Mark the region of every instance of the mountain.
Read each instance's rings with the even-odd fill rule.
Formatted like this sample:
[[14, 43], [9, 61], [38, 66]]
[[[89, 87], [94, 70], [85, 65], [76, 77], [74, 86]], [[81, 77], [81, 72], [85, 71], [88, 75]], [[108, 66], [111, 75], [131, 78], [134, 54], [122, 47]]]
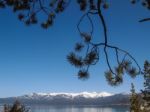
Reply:
[[55, 105], [98, 105], [103, 106], [120, 105], [128, 105], [129, 103], [129, 94], [122, 93], [118, 94], [113, 94], [105, 92], [99, 92], [101, 93], [93, 92], [84, 92], [80, 93], [34, 93], [26, 95], [15, 97], [4, 98], [0, 98], [0, 102], [1, 104], [8, 103], [12, 103], [16, 100], [18, 100], [25, 104], [32, 104]]

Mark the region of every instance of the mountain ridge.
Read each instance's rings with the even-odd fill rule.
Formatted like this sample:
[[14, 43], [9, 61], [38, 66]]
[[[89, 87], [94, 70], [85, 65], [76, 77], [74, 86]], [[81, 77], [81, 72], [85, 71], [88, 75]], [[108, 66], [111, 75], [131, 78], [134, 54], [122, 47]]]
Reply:
[[16, 100], [18, 100], [25, 104], [37, 104], [60, 105], [102, 105], [100, 106], [109, 105], [128, 105], [129, 103], [129, 94], [122, 93], [118, 94], [113, 94], [106, 92], [88, 92], [72, 93], [68, 93], [63, 92], [59, 93], [33, 93], [20, 96], [16, 97], [2, 98], [0, 98], [0, 102], [1, 104], [8, 103], [12, 103]]
[[101, 97], [112, 96], [113, 94], [112, 93], [104, 92], [82, 92], [76, 93], [62, 92], [56, 93], [58, 92], [46, 93], [34, 93], [36, 92], [26, 95], [27, 96], [33, 97], [34, 96], [54, 96], [52, 97], [59, 95], [65, 95], [71, 97], [84, 96], [82, 97], [90, 98]]

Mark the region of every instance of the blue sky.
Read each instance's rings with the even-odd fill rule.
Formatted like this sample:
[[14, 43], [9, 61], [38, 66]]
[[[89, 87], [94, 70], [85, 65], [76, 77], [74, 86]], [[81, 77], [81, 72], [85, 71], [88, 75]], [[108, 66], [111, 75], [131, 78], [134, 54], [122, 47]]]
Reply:
[[[91, 75], [89, 79], [85, 81], [79, 80], [76, 75], [78, 70], [69, 64], [66, 60], [66, 56], [73, 48], [76, 42], [80, 41], [80, 38], [76, 28], [76, 25], [82, 13], [79, 12], [79, 8], [72, 2], [66, 11], [62, 14], [58, 15], [54, 25], [47, 30], [42, 29], [39, 25], [29, 26], [31, 27], [26, 27], [23, 23], [18, 20], [16, 15], [12, 13], [9, 9], [0, 10], [0, 97], [16, 96], [34, 92], [75, 92], [90, 91], [88, 92], [97, 91], [95, 92], [105, 91], [114, 93], [125, 92], [129, 92], [131, 82], [134, 82], [138, 92], [143, 86], [143, 80], [141, 76], [136, 77], [135, 79], [131, 79], [129, 76], [125, 75], [123, 84], [117, 87], [112, 87], [108, 85], [106, 81], [104, 76], [104, 72], [107, 68], [104, 58], [103, 53], [99, 62], [96, 66], [91, 67], [90, 71]], [[150, 46], [149, 44], [150, 40], [149, 36], [150, 22], [142, 23], [138, 23], [138, 20], [145, 17], [148, 17], [149, 12], [145, 9], [139, 5], [131, 5], [128, 1], [124, 1], [116, 0], [110, 4], [110, 8], [104, 11], [104, 15], [107, 22], [109, 39], [110, 43], [128, 51], [136, 58], [141, 66], [142, 66], [145, 59], [150, 59], [150, 55], [149, 50]], [[94, 17], [95, 29], [95, 37], [97, 41], [101, 34], [101, 29], [98, 18]], [[109, 57], [113, 60], [113, 57]]]

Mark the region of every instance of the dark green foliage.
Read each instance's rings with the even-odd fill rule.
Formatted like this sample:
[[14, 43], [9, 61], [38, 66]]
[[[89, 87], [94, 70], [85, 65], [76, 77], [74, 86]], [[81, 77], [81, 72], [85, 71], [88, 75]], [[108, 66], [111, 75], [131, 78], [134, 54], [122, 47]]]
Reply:
[[[99, 56], [97, 50], [98, 49], [92, 48], [93, 49], [89, 52], [87, 51], [85, 56], [84, 57], [82, 56], [78, 56], [76, 53], [72, 52], [67, 56], [67, 59], [70, 63], [71, 64], [75, 66], [76, 67], [80, 68], [79, 72], [78, 73], [78, 78], [84, 80], [89, 78], [88, 67], [91, 65], [95, 65], [95, 63], [97, 63], [98, 58], [99, 60]], [[84, 45], [80, 43], [77, 43], [75, 47], [75, 51], [79, 53], [84, 47]], [[84, 41], [86, 45], [87, 44], [89, 43], [88, 39], [89, 39], [88, 37], [90, 36], [85, 35], [87, 36], [83, 36], [88, 40]]]
[[138, 72], [136, 68], [135, 67], [131, 67], [131, 68], [127, 70], [127, 73], [133, 78], [135, 78], [138, 74]]
[[123, 81], [123, 77], [120, 75], [113, 76], [113, 74], [109, 71], [107, 72], [105, 72], [105, 76], [107, 81], [109, 85], [114, 86], [116, 86], [122, 83]]
[[78, 78], [84, 80], [89, 78], [89, 72], [88, 74], [87, 70], [86, 70], [82, 69], [84, 70], [79, 70], [78, 74]]
[[90, 52], [86, 55], [86, 56], [84, 60], [85, 65], [90, 65], [95, 64], [93, 63], [97, 60], [95, 59], [98, 59], [98, 56], [96, 52], [92, 51]]
[[134, 4], [136, 3], [136, 0], [131, 0], [131, 3]]
[[118, 67], [115, 67], [114, 70], [116, 72], [112, 72], [111, 70], [105, 72], [105, 76], [108, 83], [109, 84], [112, 86], [115, 86], [120, 84], [123, 83], [123, 77], [125, 73], [126, 73], [133, 78], [137, 76], [139, 73], [136, 68], [131, 66], [133, 64], [128, 60], [124, 60], [122, 63], [118, 64]]
[[122, 64], [119, 64], [121, 65], [117, 65], [119, 66], [115, 68], [116, 75], [117, 74], [119, 75], [124, 74], [124, 68]]
[[89, 0], [90, 8], [91, 10], [95, 10], [96, 9], [95, 0]]
[[15, 101], [13, 105], [12, 106], [8, 105], [5, 104], [4, 107], [4, 112], [29, 112], [29, 110], [25, 108], [26, 107], [19, 102], [20, 101]]
[[143, 108], [143, 112], [150, 112], [150, 62], [149, 61], [145, 61], [144, 66], [143, 74], [145, 82], [144, 83], [144, 88], [146, 89], [142, 90], [143, 105], [144, 109]]
[[18, 19], [20, 20], [24, 19], [25, 16], [24, 15], [20, 13], [19, 15], [18, 13]]
[[91, 40], [91, 35], [90, 35], [87, 33], [81, 33], [81, 36], [85, 42], [89, 43]]
[[5, 8], [5, 3], [2, 1], [0, 1], [0, 8]]
[[114, 77], [111, 71], [106, 71], [105, 74], [106, 79], [109, 85], [114, 86], [112, 85], [116, 85], [116, 82]]
[[76, 43], [75, 47], [75, 51], [80, 52], [84, 46], [84, 45], [80, 43]]
[[71, 52], [67, 57], [68, 61], [73, 65], [76, 67], [82, 67], [84, 63], [83, 62], [82, 57], [77, 56], [75, 53]]
[[[57, 14], [64, 11], [64, 10], [67, 6], [69, 2], [68, 0], [0, 0], [0, 8], [9, 7], [11, 7], [13, 11], [13, 12], [18, 14], [18, 19], [24, 22], [26, 25], [37, 24], [39, 20], [45, 22], [41, 22], [41, 27], [45, 28], [46, 29], [53, 24], [54, 20], [54, 19], [56, 15]], [[45, 16], [46, 20], [43, 20], [39, 19], [39, 14], [41, 11], [44, 14], [42, 15], [40, 14], [40, 16], [44, 16]]]
[[148, 9], [150, 9], [150, 0], [144, 0], [142, 3], [142, 5]]
[[[51, 15], [55, 15], [55, 16], [59, 13], [63, 12], [66, 9], [70, 2], [70, 0], [0, 0], [0, 8], [11, 7], [12, 9], [15, 13], [17, 12], [21, 13], [24, 17], [25, 18], [20, 17], [20, 14], [18, 16], [19, 20], [22, 20], [25, 24], [29, 25], [30, 24], [34, 24], [38, 23], [39, 20], [40, 22], [39, 16], [40, 15], [41, 17], [41, 14], [38, 13], [42, 12], [44, 15], [44, 16], [46, 15], [45, 19], [46, 18], [48, 17], [48, 19], [43, 20], [40, 23], [42, 27], [46, 29], [52, 25], [54, 21], [54, 18], [50, 18]], [[98, 9], [98, 0], [76, 0], [79, 5], [80, 10], [83, 11], [88, 11], [86, 10], [95, 11]], [[150, 9], [150, 0], [131, 0], [132, 5], [133, 4], [137, 4], [135, 3], [141, 2], [142, 6], [147, 7], [145, 8]], [[103, 9], [108, 9], [110, 3], [105, 0], [99, 0], [100, 2], [100, 7], [101, 5]], [[34, 13], [35, 17], [33, 19], [32, 16]]]
[[104, 9], [108, 9], [109, 8], [109, 4], [108, 3], [104, 3], [103, 6]]
[[[78, 73], [82, 74], [81, 70], [86, 70], [87, 71], [89, 77], [89, 75], [88, 71], [91, 65], [96, 65], [99, 60], [99, 56], [100, 48], [103, 47], [103, 53], [105, 57], [107, 66], [108, 66], [108, 70], [105, 73], [106, 80], [107, 80], [110, 85], [118, 85], [122, 83], [123, 83], [123, 77], [126, 72], [129, 75], [133, 78], [137, 76], [141, 71], [140, 67], [137, 62], [131, 54], [124, 50], [112, 45], [108, 44], [107, 26], [105, 20], [103, 16], [103, 9], [108, 9], [110, 4], [108, 1], [104, 0], [78, 0], [76, 1], [81, 11], [85, 12], [84, 13], [81, 17], [77, 25], [78, 30], [81, 37], [84, 42], [83, 44], [79, 43], [76, 44], [75, 48], [75, 52], [83, 51], [84, 52], [85, 50], [85, 53], [81, 53], [81, 55], [75, 54], [77, 53], [71, 52], [67, 57], [67, 59], [71, 64], [80, 69]], [[17, 13], [18, 17], [19, 20], [24, 22], [27, 26], [39, 23], [40, 24], [42, 28], [46, 29], [53, 25], [55, 21], [55, 17], [60, 13], [61, 13], [66, 9], [69, 4], [71, 0], [0, 0], [0, 8], [9, 7], [15, 12], [13, 13]], [[102, 24], [101, 23], [103, 29], [104, 37], [104, 41], [100, 42], [93, 42], [93, 34], [95, 26], [94, 26], [92, 18], [94, 16], [98, 16]], [[84, 32], [80, 30], [80, 24], [84, 21], [85, 17], [89, 21], [90, 25], [89, 29], [92, 29], [88, 32]], [[116, 64], [115, 67], [110, 64], [109, 54], [107, 50], [107, 49], [111, 49], [115, 51], [116, 57], [116, 59], [112, 60], [117, 62], [117, 66]], [[132, 5], [138, 3], [136, 2], [141, 2], [143, 6], [149, 9], [150, 9], [150, 0], [131, 0]], [[147, 18], [140, 21], [141, 22], [145, 21], [150, 20], [149, 18]], [[124, 55], [124, 59], [121, 59], [120, 53]], [[82, 77], [87, 76], [87, 75], [82, 75]], [[44, 20], [40, 19], [44, 17]], [[129, 59], [130, 61], [126, 60]], [[83, 73], [85, 74], [85, 71]]]
[[146, 77], [150, 77], [150, 62], [146, 60], [144, 64], [144, 72], [143, 73], [145, 77], [146, 79]]
[[[27, 25], [36, 24], [42, 19], [39, 19], [39, 15], [42, 16], [40, 15], [42, 14], [38, 14], [42, 12], [44, 17], [45, 15], [47, 19], [43, 20], [40, 23], [42, 28], [46, 29], [52, 25], [54, 21], [54, 17], [58, 14], [62, 12], [66, 9], [70, 2], [70, 0], [0, 0], [0, 8], [11, 7], [13, 11], [13, 12], [18, 14], [18, 19], [24, 22]], [[80, 9], [81, 11], [85, 11], [88, 8], [92, 10], [95, 10], [96, 8], [96, 4], [95, 0], [77, 0], [78, 5], [79, 3]], [[104, 8], [107, 8], [109, 4], [104, 1], [104, 2], [102, 2]], [[18, 13], [19, 11], [19, 15]], [[33, 16], [34, 14], [34, 18]]]
[[145, 88], [140, 95], [141, 95], [141, 99], [139, 96], [135, 91], [134, 86], [135, 85], [131, 84], [132, 90], [131, 88], [132, 95], [131, 93], [130, 104], [131, 102], [130, 108], [130, 112], [150, 112], [150, 65], [149, 61], [145, 61], [144, 65], [144, 69], [142, 74], [143, 74], [145, 82], [144, 83], [144, 88]]
[[131, 86], [131, 90], [130, 103], [130, 112], [142, 112], [141, 109], [140, 97], [139, 96], [135, 91], [134, 85], [132, 82]]
[[87, 4], [87, 0], [77, 0], [77, 2], [80, 6], [80, 10], [84, 11], [85, 9], [86, 11]]
[[148, 9], [150, 9], [150, 0], [131, 0], [131, 3], [134, 4], [139, 3], [137, 2], [141, 1], [141, 4]]
[[[95, 10], [97, 9], [97, 4], [96, 0], [77, 0], [78, 5], [79, 4], [81, 12], [82, 11], [86, 11], [86, 9]], [[105, 1], [101, 0], [101, 3], [104, 9], [107, 9], [109, 7], [109, 3], [108, 5], [107, 1], [103, 0]]]
[[[128, 74], [129, 75], [133, 78], [135, 78], [141, 71], [140, 67], [137, 62], [131, 54], [126, 51], [114, 46], [108, 44], [107, 27], [101, 10], [109, 8], [109, 4], [107, 1], [99, 0], [77, 0], [78, 5], [79, 3], [80, 10], [85, 12], [83, 16], [82, 15], [77, 25], [78, 30], [80, 34], [81, 38], [84, 42], [84, 46], [85, 50], [84, 49], [81, 55], [82, 59], [81, 61], [81, 57], [79, 62], [81, 62], [83, 63], [80, 69], [86, 69], [86, 71], [88, 71], [91, 65], [96, 65], [99, 60], [99, 52], [100, 47], [103, 47], [104, 48], [103, 52], [105, 56], [106, 60], [106, 64], [108, 65], [108, 69], [105, 73], [105, 75], [106, 79], [111, 86], [115, 86], [120, 84], [123, 83], [123, 78], [124, 74]], [[102, 25], [104, 32], [104, 42], [93, 42], [93, 36], [94, 26], [92, 18], [93, 14], [95, 16], [99, 16], [101, 22], [102, 22], [101, 26]], [[110, 63], [109, 55], [107, 49], [112, 49], [114, 50], [116, 55], [116, 59], [113, 60], [116, 61], [117, 61], [117, 63], [116, 67], [112, 67], [112, 66]], [[80, 27], [80, 24], [84, 21], [85, 17], [89, 21], [91, 30], [88, 32], [83, 32]], [[72, 59], [78, 59], [78, 57], [74, 58], [68, 58], [71, 59], [73, 60], [71, 62], [69, 59], [69, 62], [76, 67], [78, 67], [76, 63], [78, 61], [73, 61], [74, 60]], [[82, 48], [80, 45], [76, 45], [75, 51], [81, 51], [81, 47]], [[119, 53], [124, 55], [124, 58], [121, 60]], [[86, 51], [84, 54], [86, 55], [82, 55], [84, 51]], [[132, 3], [135, 1], [131, 1]], [[130, 61], [126, 60], [129, 59]]]

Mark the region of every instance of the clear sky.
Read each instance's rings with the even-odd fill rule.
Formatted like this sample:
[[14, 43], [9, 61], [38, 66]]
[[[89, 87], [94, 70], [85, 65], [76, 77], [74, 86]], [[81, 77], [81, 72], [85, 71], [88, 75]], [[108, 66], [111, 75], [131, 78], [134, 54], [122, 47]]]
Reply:
[[[135, 79], [131, 79], [129, 76], [125, 75], [123, 84], [117, 87], [112, 87], [108, 85], [106, 81], [104, 76], [104, 72], [107, 68], [104, 58], [103, 54], [101, 52], [100, 62], [95, 66], [91, 67], [90, 71], [91, 75], [89, 79], [85, 81], [79, 80], [76, 75], [78, 70], [69, 64], [66, 59], [66, 55], [71, 51], [72, 51], [76, 42], [80, 41], [79, 33], [77, 32], [76, 25], [82, 13], [79, 12], [79, 8], [72, 2], [65, 12], [62, 14], [58, 15], [54, 25], [47, 30], [43, 29], [38, 25], [27, 27], [21, 22], [18, 20], [16, 15], [12, 13], [9, 9], [0, 9], [0, 97], [16, 96], [34, 92], [80, 92], [84, 91], [93, 92], [98, 92], [105, 91], [115, 93], [126, 92], [130, 92], [130, 86], [131, 82], [134, 82], [137, 90], [139, 91], [143, 86], [143, 80], [141, 76], [136, 77]], [[145, 17], [149, 17], [149, 11], [148, 11], [139, 5], [131, 5], [128, 0], [115, 0], [110, 4], [110, 8], [104, 11], [104, 15], [107, 22], [109, 38], [109, 43], [110, 43], [128, 51], [136, 58], [141, 66], [142, 67], [145, 59], [150, 59], [150, 43], [150, 22], [138, 23], [138, 20]], [[101, 30], [98, 18], [94, 18], [96, 27], [95, 28], [95, 36], [98, 40], [101, 34]]]

